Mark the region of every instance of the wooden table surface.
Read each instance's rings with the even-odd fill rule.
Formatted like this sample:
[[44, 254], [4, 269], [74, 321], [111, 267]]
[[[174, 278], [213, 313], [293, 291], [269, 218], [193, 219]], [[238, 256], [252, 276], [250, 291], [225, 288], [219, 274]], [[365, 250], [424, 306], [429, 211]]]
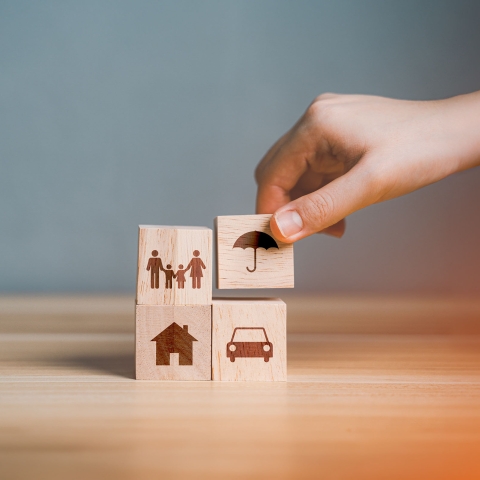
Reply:
[[218, 479], [254, 478], [371, 479], [480, 479], [480, 301], [472, 299], [353, 298], [288, 297], [288, 383], [146, 382], [134, 381], [133, 299], [125, 297], [0, 297], [0, 479], [168, 479], [173, 478]]

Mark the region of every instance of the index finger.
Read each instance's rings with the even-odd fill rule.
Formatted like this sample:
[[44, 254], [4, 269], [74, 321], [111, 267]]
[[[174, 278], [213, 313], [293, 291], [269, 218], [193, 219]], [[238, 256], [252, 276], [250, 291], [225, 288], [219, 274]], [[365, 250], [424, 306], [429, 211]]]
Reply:
[[286, 204], [291, 200], [290, 193], [304, 173], [308, 170], [309, 165], [308, 161], [312, 154], [312, 148], [311, 143], [305, 135], [297, 132], [291, 132], [282, 138], [283, 142], [273, 151], [273, 147], [266, 155], [257, 169], [257, 179], [258, 185], [256, 209], [257, 213], [274, 213], [277, 209]]

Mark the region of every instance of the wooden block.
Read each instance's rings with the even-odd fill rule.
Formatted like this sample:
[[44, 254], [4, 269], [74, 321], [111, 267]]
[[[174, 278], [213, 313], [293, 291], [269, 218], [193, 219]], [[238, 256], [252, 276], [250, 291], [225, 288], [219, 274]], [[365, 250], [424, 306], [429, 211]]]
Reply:
[[217, 249], [217, 288], [222, 289], [261, 288], [294, 288], [293, 244], [286, 244], [275, 239], [269, 225], [271, 215], [248, 215], [246, 216], [218, 216], [215, 221]]
[[206, 227], [146, 226], [140, 225], [139, 230], [139, 236], [136, 303], [146, 305], [211, 305], [212, 291], [212, 230]]
[[212, 310], [212, 379], [224, 381], [286, 381], [287, 376], [286, 353], [286, 304], [279, 299], [260, 299], [219, 298], [213, 299]]
[[211, 380], [211, 305], [181, 306], [142, 305], [136, 305], [136, 338], [135, 342], [136, 378], [143, 380]]

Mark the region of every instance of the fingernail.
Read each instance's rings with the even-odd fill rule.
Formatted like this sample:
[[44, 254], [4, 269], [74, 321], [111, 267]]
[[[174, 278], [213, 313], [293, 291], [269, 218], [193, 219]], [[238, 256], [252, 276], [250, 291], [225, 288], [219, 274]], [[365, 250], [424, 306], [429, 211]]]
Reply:
[[288, 211], [283, 211], [275, 215], [275, 220], [280, 231], [285, 238], [290, 237], [300, 232], [303, 228], [303, 223], [302, 219], [298, 213], [294, 210], [286, 210]]

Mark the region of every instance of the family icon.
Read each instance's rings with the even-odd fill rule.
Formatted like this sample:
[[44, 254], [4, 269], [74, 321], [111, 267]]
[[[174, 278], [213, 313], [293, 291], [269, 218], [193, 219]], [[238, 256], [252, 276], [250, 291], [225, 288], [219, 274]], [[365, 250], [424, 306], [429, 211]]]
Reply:
[[176, 279], [179, 289], [184, 289], [186, 280], [185, 273], [190, 269], [190, 276], [192, 279], [192, 288], [197, 289], [201, 288], [201, 279], [203, 275], [202, 269], [206, 269], [206, 266], [200, 257], [200, 253], [197, 249], [193, 253], [193, 257], [185, 269], [183, 264], [179, 264], [177, 272], [174, 272], [171, 264], [167, 264], [164, 269], [162, 261], [158, 256], [158, 251], [153, 249], [152, 255], [147, 264], [146, 270], [150, 271], [151, 279], [151, 289], [158, 289], [160, 282], [160, 271], [164, 272], [165, 276], [165, 289], [173, 289], [173, 280]]

